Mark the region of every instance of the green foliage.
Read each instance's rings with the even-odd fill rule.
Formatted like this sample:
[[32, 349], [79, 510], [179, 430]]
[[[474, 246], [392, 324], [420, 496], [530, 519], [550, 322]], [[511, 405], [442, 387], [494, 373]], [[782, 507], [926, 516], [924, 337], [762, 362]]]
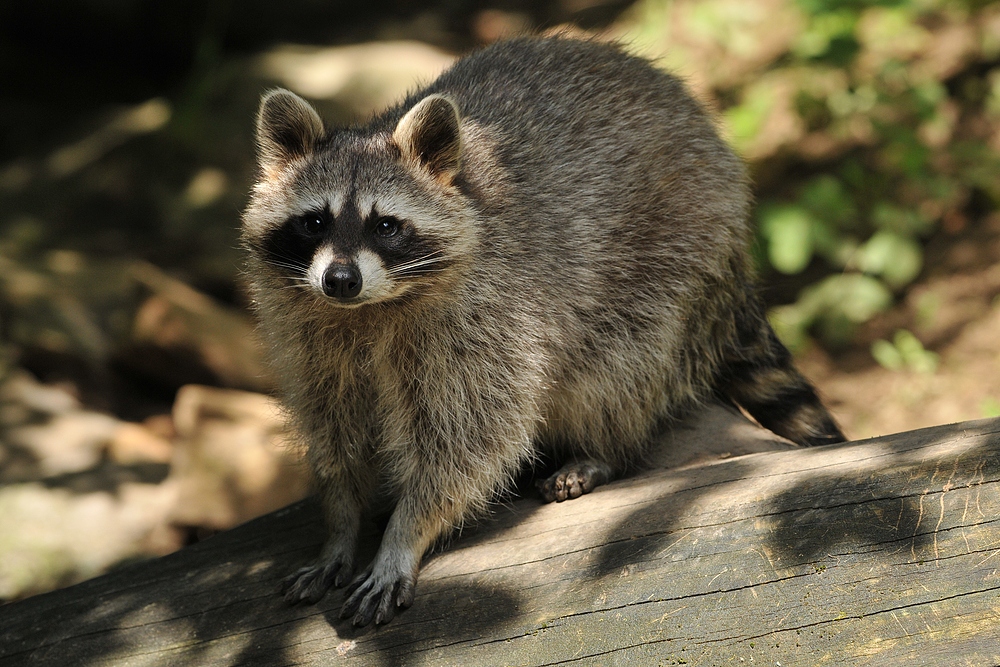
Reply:
[[854, 32], [857, 21], [857, 10], [852, 8], [824, 7], [820, 5], [842, 4], [804, 1], [798, 3], [806, 13], [814, 17], [792, 46], [793, 52], [798, 58], [815, 61], [825, 61], [837, 66], [847, 65], [857, 53], [859, 46], [854, 36]]
[[780, 338], [794, 351], [804, 348], [807, 338], [807, 330], [814, 326], [824, 339], [834, 344], [843, 344], [849, 339], [858, 324], [866, 321], [889, 306], [892, 301], [892, 294], [880, 280], [861, 273], [847, 273], [828, 276], [819, 282], [805, 288], [796, 303], [772, 309], [770, 320]]
[[919, 274], [922, 266], [922, 249], [912, 238], [892, 232], [878, 231], [859, 249], [857, 265], [862, 271], [879, 276], [891, 287], [898, 288], [906, 286]]
[[767, 242], [767, 256], [772, 266], [779, 271], [786, 274], [797, 274], [807, 267], [815, 250], [814, 229], [821, 223], [812, 216], [808, 210], [801, 206], [791, 205], [773, 205], [761, 210], [760, 216], [761, 221], [760, 230]]
[[758, 211], [758, 228], [767, 245], [767, 255], [772, 267], [785, 274], [797, 274], [804, 270], [817, 253], [833, 266], [846, 267], [857, 250], [857, 242], [851, 233], [856, 219], [856, 207], [839, 179], [829, 175], [822, 175], [805, 182], [800, 188], [794, 203], [782, 203], [768, 202], [761, 205]]
[[[1000, 159], [995, 148], [1000, 132], [1000, 46], [996, 6], [974, 0], [651, 0], [638, 5], [636, 37], [648, 51], [664, 53], [663, 64], [690, 76], [715, 102], [733, 144], [761, 174], [757, 218], [762, 269], [804, 278], [798, 300], [777, 309], [772, 317], [784, 340], [794, 347], [815, 336], [832, 345], [849, 342], [856, 327], [884, 310], [919, 277], [924, 265], [923, 243], [942, 227], [954, 232], [974, 217], [1000, 207]], [[890, 359], [889, 346], [899, 354], [898, 345], [883, 340], [881, 358]]]
[[876, 340], [871, 347], [871, 353], [874, 359], [882, 366], [891, 370], [908, 370], [921, 373], [933, 373], [938, 367], [939, 357], [936, 353], [926, 350], [914, 334], [906, 330], [898, 330], [895, 334], [892, 342], [885, 340]]

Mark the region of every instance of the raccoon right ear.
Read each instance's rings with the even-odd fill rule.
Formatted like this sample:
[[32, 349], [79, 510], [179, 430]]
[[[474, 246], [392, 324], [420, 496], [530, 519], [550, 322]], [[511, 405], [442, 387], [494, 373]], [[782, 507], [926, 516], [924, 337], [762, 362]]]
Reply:
[[446, 96], [439, 94], [432, 94], [423, 99], [408, 111], [398, 123], [392, 135], [393, 140], [400, 149], [405, 159], [421, 165], [441, 180], [448, 182], [459, 172], [461, 150], [459, 112], [455, 103]]
[[265, 94], [262, 98], [257, 119], [256, 137], [258, 148], [260, 166], [265, 170], [280, 169], [296, 158], [308, 156], [324, 133], [322, 120], [310, 104], [290, 91], [282, 89], [275, 89]]

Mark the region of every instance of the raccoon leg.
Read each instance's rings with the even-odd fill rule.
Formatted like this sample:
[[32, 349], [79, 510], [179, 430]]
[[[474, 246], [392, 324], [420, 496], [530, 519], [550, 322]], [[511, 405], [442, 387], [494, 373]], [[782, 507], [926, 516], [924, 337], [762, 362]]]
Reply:
[[569, 498], [576, 498], [583, 494], [588, 493], [598, 486], [607, 482], [613, 477], [613, 470], [608, 464], [588, 459], [570, 462], [563, 466], [555, 473], [544, 480], [538, 480], [536, 486], [546, 502], [561, 502]]
[[722, 394], [741, 406], [764, 427], [800, 445], [811, 446], [843, 442], [845, 437], [819, 398], [814, 387], [794, 368], [792, 355], [780, 341], [764, 316], [762, 307], [752, 298], [746, 312], [737, 318], [738, 348], [727, 362], [720, 379], [719, 389]]
[[[348, 587], [348, 597], [341, 610], [341, 618], [353, 617], [354, 626], [363, 626], [373, 621], [377, 624], [387, 623], [394, 617], [396, 609], [409, 607], [413, 601], [420, 562], [424, 554], [440, 536], [448, 534], [474, 509], [484, 506], [517, 465], [518, 459], [512, 456], [512, 460], [502, 460], [488, 470], [472, 461], [460, 470], [445, 460], [424, 461], [401, 486], [405, 490], [391, 516], [377, 553], [371, 564]], [[507, 458], [497, 452], [497, 458]]]
[[372, 562], [347, 588], [348, 597], [341, 610], [340, 617], [345, 619], [353, 615], [352, 624], [359, 627], [367, 625], [374, 620], [376, 624], [388, 623], [394, 616], [396, 608], [408, 608], [413, 602], [421, 558], [445, 527], [446, 521], [428, 516], [434, 512], [428, 507], [420, 508], [421, 503], [411, 495], [402, 497], [391, 517], [378, 551]]
[[355, 485], [345, 480], [320, 479], [320, 495], [329, 535], [317, 560], [283, 579], [280, 585], [280, 591], [287, 603], [294, 604], [305, 602], [311, 604], [317, 603], [331, 586], [341, 587], [349, 581], [353, 572], [354, 560], [360, 526], [362, 503], [358, 493], [351, 492]]

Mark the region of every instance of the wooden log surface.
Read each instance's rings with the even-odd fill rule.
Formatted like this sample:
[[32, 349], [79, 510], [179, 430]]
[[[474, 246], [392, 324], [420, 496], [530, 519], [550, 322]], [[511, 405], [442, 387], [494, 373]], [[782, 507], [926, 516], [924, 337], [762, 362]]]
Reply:
[[981, 420], [813, 449], [797, 449], [717, 407], [664, 437], [655, 469], [623, 479], [576, 500], [546, 506], [533, 496], [499, 505], [493, 517], [455, 539], [447, 549], [424, 560], [414, 605], [386, 626], [356, 630], [337, 617], [344, 593], [336, 591], [314, 606], [287, 607], [275, 592], [280, 578], [316, 555], [324, 536], [317, 508], [310, 500], [255, 520], [164, 558], [129, 566], [75, 586], [0, 607], [0, 665], [564, 665], [999, 665], [1000, 653], [1000, 419]]

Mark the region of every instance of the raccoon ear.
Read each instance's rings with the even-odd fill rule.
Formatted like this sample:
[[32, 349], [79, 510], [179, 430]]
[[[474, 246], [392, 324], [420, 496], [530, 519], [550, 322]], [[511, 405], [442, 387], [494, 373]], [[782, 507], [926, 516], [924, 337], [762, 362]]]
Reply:
[[459, 111], [455, 103], [445, 95], [433, 94], [424, 98], [406, 113], [398, 123], [393, 134], [393, 139], [401, 151], [405, 159], [417, 162], [439, 179], [450, 181], [458, 172], [460, 164], [461, 143], [459, 121]]
[[324, 132], [322, 120], [312, 106], [300, 97], [289, 91], [282, 89], [268, 91], [262, 98], [257, 120], [256, 136], [259, 153], [259, 163], [264, 170], [283, 167], [294, 158], [308, 156]]

